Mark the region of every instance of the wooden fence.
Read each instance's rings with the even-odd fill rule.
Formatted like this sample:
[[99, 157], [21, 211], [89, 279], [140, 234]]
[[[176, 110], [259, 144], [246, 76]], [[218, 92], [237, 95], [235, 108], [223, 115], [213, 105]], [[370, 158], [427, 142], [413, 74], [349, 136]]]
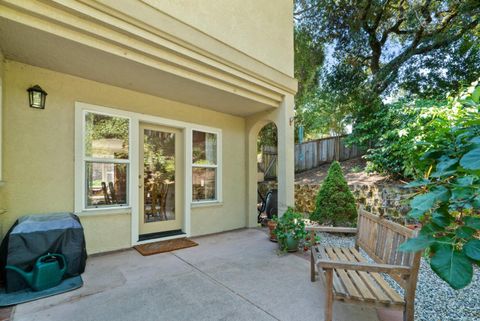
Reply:
[[[354, 145], [347, 147], [345, 142], [348, 135], [343, 136], [329, 137], [310, 141], [299, 144], [295, 144], [295, 173], [315, 168], [324, 164], [333, 162], [334, 160], [343, 161], [359, 157], [364, 155], [364, 151]], [[262, 146], [262, 158], [259, 170], [264, 173], [264, 179], [272, 179], [277, 177], [277, 151], [276, 147], [270, 146]]]
[[272, 146], [262, 146], [262, 159], [261, 166], [262, 170], [264, 173], [264, 178], [267, 179], [272, 179], [277, 177], [277, 148]]
[[345, 143], [348, 135], [343, 136], [329, 137], [316, 140], [310, 141], [295, 145], [295, 172], [300, 172], [314, 168], [326, 163], [332, 163], [334, 160], [343, 161], [361, 156], [365, 153], [355, 145], [347, 147]]

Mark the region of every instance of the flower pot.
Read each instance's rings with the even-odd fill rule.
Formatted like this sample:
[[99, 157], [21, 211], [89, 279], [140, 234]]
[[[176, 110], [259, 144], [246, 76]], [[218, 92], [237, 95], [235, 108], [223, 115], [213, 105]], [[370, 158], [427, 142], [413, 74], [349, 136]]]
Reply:
[[269, 220], [267, 224], [268, 228], [269, 228], [270, 240], [274, 242], [277, 242], [277, 239], [275, 234], [274, 231], [277, 225], [277, 223], [275, 221]]
[[289, 252], [294, 252], [298, 251], [299, 240], [293, 238], [293, 235], [289, 234], [286, 239], [286, 244], [288, 253]]
[[416, 224], [407, 224], [406, 227], [412, 230], [416, 230], [421, 228], [422, 226], [422, 224], [420, 223]]

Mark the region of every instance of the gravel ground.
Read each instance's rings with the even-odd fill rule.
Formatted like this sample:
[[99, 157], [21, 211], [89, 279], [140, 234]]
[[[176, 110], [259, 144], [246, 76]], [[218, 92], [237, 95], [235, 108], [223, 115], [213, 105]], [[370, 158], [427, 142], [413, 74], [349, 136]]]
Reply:
[[[472, 282], [468, 287], [458, 291], [452, 289], [433, 272], [426, 261], [422, 259], [416, 294], [415, 305], [415, 320], [422, 321], [480, 321], [480, 269], [474, 268], [474, 276]], [[321, 244], [338, 246], [343, 247], [351, 247], [354, 243], [354, 238], [352, 237], [333, 235], [335, 234], [320, 233], [320, 240]], [[402, 295], [403, 291], [393, 279], [387, 277], [387, 281]]]

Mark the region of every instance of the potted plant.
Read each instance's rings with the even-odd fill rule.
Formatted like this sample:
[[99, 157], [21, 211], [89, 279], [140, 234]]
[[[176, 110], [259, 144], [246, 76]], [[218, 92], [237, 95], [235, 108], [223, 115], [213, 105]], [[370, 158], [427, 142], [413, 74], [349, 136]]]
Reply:
[[281, 217], [277, 219], [277, 225], [274, 231], [275, 236], [276, 235], [279, 245], [281, 251], [295, 252], [298, 251], [299, 246], [300, 242], [304, 242], [307, 236], [307, 232], [305, 230], [305, 224], [303, 216], [301, 213], [295, 212], [293, 208], [289, 208]]
[[268, 220], [267, 225], [269, 229], [270, 240], [274, 242], [277, 242], [277, 237], [275, 233], [275, 230], [277, 226], [277, 220], [278, 222], [277, 216], [273, 216], [272, 219]]

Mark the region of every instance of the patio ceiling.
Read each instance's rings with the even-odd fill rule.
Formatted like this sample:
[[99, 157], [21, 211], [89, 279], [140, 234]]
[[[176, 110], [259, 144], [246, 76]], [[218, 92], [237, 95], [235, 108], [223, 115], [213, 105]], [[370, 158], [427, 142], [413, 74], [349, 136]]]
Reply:
[[[274, 70], [244, 56], [230, 55], [232, 59], [237, 59], [256, 68], [256, 72], [235, 66], [234, 62], [224, 61], [208, 54], [195, 52], [185, 44], [181, 46], [154, 32], [148, 33], [143, 29], [139, 30], [133, 23], [127, 24], [116, 17], [89, 7], [64, 8], [57, 3], [55, 6], [41, 2], [0, 0], [0, 48], [6, 58], [28, 64], [120, 87], [235, 115], [246, 116], [263, 111], [277, 108], [286, 94], [296, 92], [296, 81]], [[229, 52], [219, 45], [211, 48], [224, 49], [227, 57]], [[82, 8], [82, 16], [78, 15]]]

